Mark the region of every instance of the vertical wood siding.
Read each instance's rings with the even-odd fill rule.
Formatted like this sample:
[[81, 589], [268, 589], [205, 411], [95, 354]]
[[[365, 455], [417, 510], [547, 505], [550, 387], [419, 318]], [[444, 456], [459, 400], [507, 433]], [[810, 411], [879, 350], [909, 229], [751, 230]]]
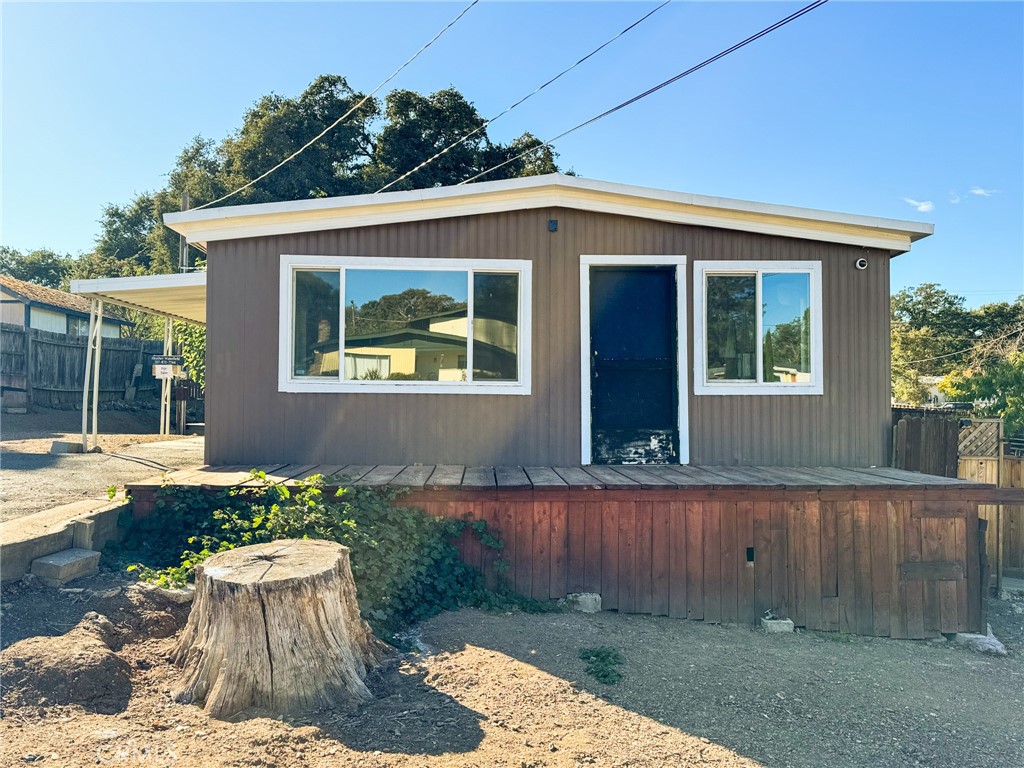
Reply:
[[[823, 396], [690, 396], [690, 450], [693, 463], [861, 466], [887, 464], [889, 416], [888, 321], [888, 255], [861, 248], [562, 209], [547, 209], [210, 243], [208, 266], [208, 344], [207, 461], [212, 464], [289, 462], [390, 464], [571, 465], [580, 460], [579, 301], [579, 258], [581, 254], [686, 255], [692, 284], [692, 261], [708, 259], [819, 260], [823, 262], [825, 387]], [[350, 256], [532, 259], [533, 263], [533, 379], [531, 396], [278, 393], [277, 380], [279, 257], [283, 253]], [[688, 284], [685, 297], [690, 310], [689, 353], [692, 362], [692, 287]], [[868, 270], [854, 270], [853, 261], [862, 256], [869, 260]], [[558, 232], [547, 231], [550, 218], [559, 220]]]
[[500, 555], [486, 548], [467, 530], [456, 543], [463, 559], [495, 583], [494, 561], [499, 555], [509, 567], [501, 574], [518, 593], [539, 600], [557, 599], [574, 592], [600, 592], [603, 609], [725, 623], [757, 625], [767, 610], [811, 630], [911, 639], [984, 629], [977, 505], [932, 493], [925, 499], [860, 498], [849, 500], [822, 498], [823, 494], [803, 494], [803, 499], [772, 499], [766, 494], [738, 500], [678, 494], [601, 491], [588, 494], [507, 493], [482, 502], [472, 494], [418, 492], [400, 501], [438, 516], [487, 520], [489, 532], [506, 543]]

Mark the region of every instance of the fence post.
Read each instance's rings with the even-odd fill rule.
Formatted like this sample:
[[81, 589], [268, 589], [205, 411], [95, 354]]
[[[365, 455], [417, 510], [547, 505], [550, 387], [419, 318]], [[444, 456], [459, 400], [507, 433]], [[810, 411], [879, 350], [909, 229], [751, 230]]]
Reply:
[[33, 376], [33, 333], [31, 327], [26, 327], [25, 346], [25, 381], [26, 405], [31, 407], [34, 403]]
[[[1001, 593], [1004, 563], [1004, 509], [1002, 504], [996, 506], [997, 546], [996, 582], [997, 595]], [[1004, 437], [1004, 422], [1000, 418], [997, 429], [997, 449], [998, 453], [997, 474], [997, 487], [1004, 487], [1005, 474], [1003, 441]]]

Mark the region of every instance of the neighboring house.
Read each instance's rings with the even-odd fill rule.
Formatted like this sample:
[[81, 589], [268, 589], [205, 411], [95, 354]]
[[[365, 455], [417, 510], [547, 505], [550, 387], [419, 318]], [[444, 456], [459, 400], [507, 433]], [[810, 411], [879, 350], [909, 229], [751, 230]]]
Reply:
[[[54, 333], [82, 336], [88, 335], [90, 306], [88, 300], [78, 295], [20, 280], [0, 273], [0, 322]], [[104, 318], [101, 330], [103, 337], [118, 338], [122, 335], [122, 328], [131, 327], [131, 322], [108, 315]]]
[[633, 462], [865, 466], [886, 464], [889, 441], [889, 260], [932, 232], [932, 225], [655, 190], [553, 175], [425, 190], [168, 213], [165, 223], [207, 252], [208, 401], [207, 460], [212, 463], [551, 465]]

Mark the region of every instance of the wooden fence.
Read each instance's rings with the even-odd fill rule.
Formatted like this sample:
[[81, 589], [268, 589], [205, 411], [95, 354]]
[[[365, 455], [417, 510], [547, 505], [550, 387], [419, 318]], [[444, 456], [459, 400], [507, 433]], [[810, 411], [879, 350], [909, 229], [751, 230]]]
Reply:
[[960, 432], [959, 419], [943, 414], [922, 416], [902, 416], [893, 427], [892, 467], [947, 477], [957, 477], [958, 440]]
[[[51, 407], [69, 403], [81, 403], [85, 372], [86, 338], [54, 333], [2, 323], [0, 327], [0, 386], [5, 406], [34, 404]], [[103, 338], [99, 398], [101, 402], [129, 399], [133, 397], [158, 397], [159, 383], [152, 375], [149, 356], [162, 353], [162, 342], [131, 339]]]
[[[986, 547], [993, 565], [993, 573], [998, 581], [1002, 575], [1024, 579], [1024, 506], [1014, 505], [980, 505], [979, 516], [989, 522], [986, 537]], [[962, 456], [959, 462], [959, 477], [993, 484], [1003, 488], [1024, 488], [1024, 458], [1004, 456]]]
[[518, 593], [544, 600], [575, 592], [598, 592], [606, 609], [728, 623], [756, 624], [767, 610], [809, 629], [901, 638], [925, 638], [943, 633], [984, 629], [977, 505], [938, 491], [903, 500], [896, 494], [845, 494], [848, 499], [824, 499], [817, 493], [796, 499], [751, 495], [737, 500], [721, 494], [595, 491], [553, 496], [527, 492], [486, 499], [482, 494], [415, 492], [401, 500], [439, 516], [484, 520], [505, 546], [500, 553], [482, 546], [470, 532], [458, 542], [463, 559], [491, 575], [498, 557], [508, 565], [504, 576]]

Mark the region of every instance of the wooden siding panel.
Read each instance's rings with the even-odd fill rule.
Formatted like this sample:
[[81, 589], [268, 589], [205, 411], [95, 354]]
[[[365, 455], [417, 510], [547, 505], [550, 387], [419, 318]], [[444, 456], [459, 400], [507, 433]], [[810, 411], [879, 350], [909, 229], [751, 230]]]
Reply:
[[686, 503], [681, 500], [672, 500], [670, 504], [670, 561], [669, 584], [669, 616], [676, 618], [687, 618], [687, 556]]
[[[207, 463], [215, 464], [299, 463], [304, 464], [359, 464], [570, 465], [580, 461], [580, 360], [578, 273], [580, 254], [680, 254], [689, 257], [686, 301], [692, 303], [692, 261], [699, 259], [761, 259], [822, 260], [824, 303], [825, 394], [820, 397], [689, 397], [691, 460], [704, 464], [885, 465], [888, 451], [888, 255], [860, 248], [555, 208], [210, 243], [208, 259], [208, 328]], [[531, 396], [296, 393], [277, 392], [279, 255], [298, 254], [424, 258], [515, 258], [533, 260], [533, 376]], [[869, 258], [869, 269], [858, 272], [851, 267], [854, 256]], [[546, 230], [549, 217], [560, 220], [557, 233]], [[692, 333], [686, 341], [692, 359]]]

